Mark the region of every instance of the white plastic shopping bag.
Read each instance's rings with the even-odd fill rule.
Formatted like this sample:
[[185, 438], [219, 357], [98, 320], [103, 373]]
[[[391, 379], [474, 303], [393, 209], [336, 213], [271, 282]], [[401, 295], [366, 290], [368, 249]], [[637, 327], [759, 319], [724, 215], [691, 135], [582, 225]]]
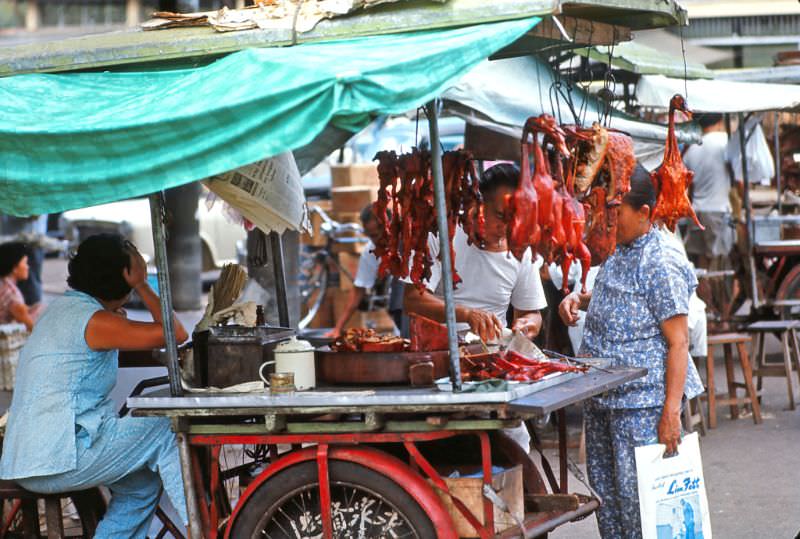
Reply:
[[697, 432], [684, 437], [678, 448], [678, 454], [664, 459], [665, 444], [654, 444], [635, 448], [638, 487], [643, 539], [712, 539], [711, 526]]

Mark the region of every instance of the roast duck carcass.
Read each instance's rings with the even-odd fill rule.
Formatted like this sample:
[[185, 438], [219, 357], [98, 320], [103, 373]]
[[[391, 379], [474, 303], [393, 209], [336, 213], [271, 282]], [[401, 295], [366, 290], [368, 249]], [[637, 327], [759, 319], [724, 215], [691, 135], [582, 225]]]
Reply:
[[679, 149], [675, 129], [674, 112], [679, 110], [691, 118], [691, 113], [683, 96], [675, 94], [670, 101], [667, 140], [662, 164], [650, 175], [658, 194], [655, 206], [651, 214], [651, 221], [661, 221], [670, 231], [674, 232], [678, 220], [684, 217], [691, 217], [699, 228], [705, 229], [700, 223], [691, 205], [687, 192], [693, 178], [694, 173], [686, 168]]
[[461, 362], [462, 379], [466, 381], [479, 381], [493, 379], [502, 379], [520, 382], [531, 382], [539, 380], [550, 374], [564, 372], [584, 372], [588, 368], [584, 366], [570, 365], [553, 360], [546, 360], [530, 358], [511, 350], [489, 354], [471, 355], [461, 355]]
[[408, 347], [408, 343], [401, 337], [390, 335], [380, 335], [372, 329], [364, 328], [350, 328], [331, 344], [331, 349], [335, 352], [402, 352]]
[[[397, 155], [393, 152], [382, 151], [376, 154], [380, 184], [377, 199], [373, 206], [373, 211], [379, 221], [379, 237], [375, 244], [374, 254], [380, 259], [379, 274], [383, 276], [388, 273], [401, 278], [408, 277], [420, 291], [424, 290], [426, 281], [430, 278], [433, 261], [428, 245], [429, 234], [438, 235], [437, 216], [435, 205], [430, 153], [413, 148], [411, 153]], [[483, 245], [485, 230], [483, 202], [479, 188], [477, 176], [471, 154], [463, 151], [450, 151], [441, 156], [447, 210], [448, 236], [451, 258], [451, 267], [454, 285], [461, 281], [455, 269], [455, 255], [452, 244], [457, 225], [461, 226], [470, 244]], [[392, 212], [386, 212], [390, 205]]]

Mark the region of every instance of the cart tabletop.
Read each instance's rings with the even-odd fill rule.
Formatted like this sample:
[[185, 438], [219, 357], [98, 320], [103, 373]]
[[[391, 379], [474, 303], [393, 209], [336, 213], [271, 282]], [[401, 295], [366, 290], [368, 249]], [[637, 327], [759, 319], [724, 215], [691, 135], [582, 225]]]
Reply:
[[506, 391], [484, 392], [461, 392], [443, 391], [436, 387], [417, 388], [403, 387], [347, 388], [332, 388], [279, 395], [272, 395], [267, 392], [249, 393], [197, 393], [176, 397], [171, 397], [167, 388], [157, 390], [146, 395], [129, 398], [127, 404], [137, 415], [182, 416], [229, 416], [280, 412], [286, 414], [309, 414], [334, 411], [343, 413], [380, 412], [408, 413], [425, 412], [511, 411], [525, 416], [546, 413], [599, 394], [646, 374], [646, 369], [624, 368], [612, 368], [602, 371], [593, 369], [586, 373], [565, 373], [562, 377], [529, 384], [522, 383], [512, 386]]
[[800, 240], [779, 240], [775, 241], [769, 241], [759, 242], [754, 245], [754, 250], [756, 254], [770, 256], [795, 255], [800, 253]]

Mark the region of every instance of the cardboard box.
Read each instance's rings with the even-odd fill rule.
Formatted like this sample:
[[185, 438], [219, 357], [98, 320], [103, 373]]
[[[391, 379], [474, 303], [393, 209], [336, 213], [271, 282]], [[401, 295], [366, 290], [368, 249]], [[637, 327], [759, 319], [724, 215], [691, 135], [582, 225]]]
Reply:
[[[328, 288], [325, 297], [317, 313], [310, 322], [308, 327], [313, 329], [320, 328], [329, 328], [333, 327], [335, 323], [333, 309], [333, 298], [332, 289]], [[318, 291], [312, 296], [310, 303], [312, 305]], [[306, 312], [303, 310], [300, 315], [305, 316]]]
[[[308, 245], [320, 247], [325, 246], [327, 242], [327, 238], [321, 231], [322, 219], [318, 213], [314, 212], [310, 212], [311, 230], [312, 228], [311, 234], [306, 233], [304, 232], [301, 236], [301, 243]], [[318, 207], [330, 215], [332, 208], [332, 204], [330, 200], [322, 200], [309, 203], [309, 210], [313, 207]]]
[[[351, 290], [329, 289], [332, 298], [334, 319], [334, 324], [340, 319], [350, 299]], [[356, 311], [350, 319], [344, 326], [344, 329], [363, 327], [360, 311]]]
[[348, 277], [345, 273], [340, 271], [339, 278], [339, 286], [340, 290], [352, 290], [354, 287], [354, 280], [356, 276], [360, 259], [360, 255], [346, 252], [341, 252], [337, 255], [341, 267], [349, 273], [350, 277]]
[[[522, 520], [524, 517], [524, 498], [521, 465], [517, 465], [498, 473], [492, 475], [492, 487], [505, 502], [514, 514]], [[484, 523], [482, 487], [483, 483], [482, 476], [473, 477], [443, 478], [451, 493], [465, 504], [479, 522]], [[478, 533], [455, 506], [449, 496], [436, 490], [455, 523], [455, 529], [457, 537], [466, 538], [479, 537]], [[495, 505], [494, 509], [495, 533], [500, 533], [516, 524], [510, 515], [501, 511]], [[466, 470], [462, 470], [462, 476], [465, 472], [472, 474], [480, 469], [476, 467]], [[449, 475], [450, 470], [444, 471], [440, 470], [443, 475]]]
[[347, 187], [337, 187], [331, 189], [332, 209], [338, 216], [344, 213], [360, 214], [363, 208], [377, 199], [377, 187], [363, 186], [349, 186]]
[[360, 163], [346, 165], [331, 165], [331, 184], [333, 188], [341, 187], [362, 186], [379, 187], [379, 181], [376, 162]]

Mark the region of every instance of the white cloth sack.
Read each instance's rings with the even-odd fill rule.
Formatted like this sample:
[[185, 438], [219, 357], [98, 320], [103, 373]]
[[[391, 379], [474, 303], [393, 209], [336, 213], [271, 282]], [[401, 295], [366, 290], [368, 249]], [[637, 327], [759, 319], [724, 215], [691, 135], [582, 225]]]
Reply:
[[[759, 117], [752, 117], [745, 122], [745, 135], [750, 137], [746, 142], [748, 173], [750, 183], [758, 183], [769, 186], [771, 178], [775, 176], [775, 169], [774, 160], [762, 128]], [[726, 159], [730, 162], [736, 181], [743, 181], [743, 176], [741, 158], [741, 147], [738, 129], [729, 139], [726, 151]]]
[[697, 432], [684, 437], [678, 448], [678, 455], [664, 459], [665, 444], [654, 444], [635, 448], [635, 455], [643, 539], [675, 538], [688, 539], [711, 539], [712, 532]]

